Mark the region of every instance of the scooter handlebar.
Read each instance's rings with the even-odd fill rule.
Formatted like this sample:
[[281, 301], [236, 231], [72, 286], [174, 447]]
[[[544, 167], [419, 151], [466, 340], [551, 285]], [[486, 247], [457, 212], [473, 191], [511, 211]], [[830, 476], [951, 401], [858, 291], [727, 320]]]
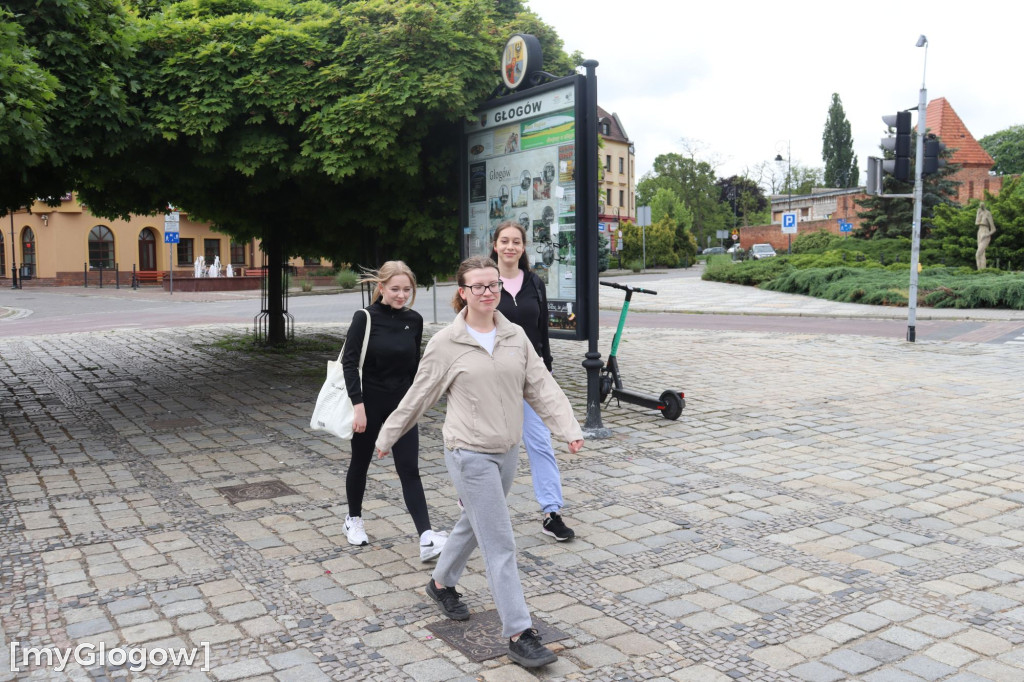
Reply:
[[600, 285], [638, 293], [657, 295], [656, 291], [622, 284], [614, 282], [599, 281]]

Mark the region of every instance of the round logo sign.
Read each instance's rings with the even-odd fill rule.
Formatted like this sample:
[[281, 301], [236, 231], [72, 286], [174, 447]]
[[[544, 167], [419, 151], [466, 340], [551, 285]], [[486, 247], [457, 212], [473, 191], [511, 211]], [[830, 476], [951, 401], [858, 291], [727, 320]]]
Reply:
[[535, 36], [527, 34], [515, 34], [507, 42], [502, 55], [501, 74], [505, 86], [511, 90], [517, 89], [533, 73], [541, 70], [543, 66], [543, 59], [539, 41]]

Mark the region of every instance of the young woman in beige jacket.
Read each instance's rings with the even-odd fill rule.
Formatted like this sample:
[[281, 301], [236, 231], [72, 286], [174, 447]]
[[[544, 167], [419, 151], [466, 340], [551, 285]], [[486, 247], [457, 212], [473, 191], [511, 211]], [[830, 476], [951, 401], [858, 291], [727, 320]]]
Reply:
[[473, 550], [479, 545], [486, 561], [488, 582], [502, 625], [503, 635], [509, 638], [509, 658], [528, 668], [555, 662], [557, 656], [543, 645], [532, 623], [518, 572], [514, 534], [506, 499], [515, 476], [522, 428], [524, 399], [537, 413], [556, 437], [567, 443], [571, 452], [578, 452], [583, 446], [582, 432], [566, 396], [554, 380], [521, 327], [506, 320], [496, 309], [502, 287], [496, 264], [490, 258], [474, 257], [462, 262], [457, 274], [458, 288], [454, 304], [459, 313], [454, 322], [430, 339], [412, 386], [381, 429], [376, 445], [380, 457], [387, 455], [393, 445], [445, 392], [448, 396], [443, 434], [446, 466], [464, 508], [448, 539], [425, 591], [449, 618], [465, 621], [470, 614], [455, 588]]

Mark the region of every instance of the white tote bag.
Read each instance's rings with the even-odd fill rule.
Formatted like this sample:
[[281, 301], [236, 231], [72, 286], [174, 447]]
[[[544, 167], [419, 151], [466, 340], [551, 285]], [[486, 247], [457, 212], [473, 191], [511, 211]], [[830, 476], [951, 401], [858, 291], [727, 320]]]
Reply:
[[[326, 380], [319, 393], [309, 426], [315, 431], [325, 431], [349, 441], [353, 435], [354, 408], [346, 388], [341, 360], [344, 349], [344, 344], [336, 361], [328, 361]], [[366, 326], [359, 363], [360, 380], [367, 349], [371, 324], [369, 312], [364, 309], [366, 316]]]

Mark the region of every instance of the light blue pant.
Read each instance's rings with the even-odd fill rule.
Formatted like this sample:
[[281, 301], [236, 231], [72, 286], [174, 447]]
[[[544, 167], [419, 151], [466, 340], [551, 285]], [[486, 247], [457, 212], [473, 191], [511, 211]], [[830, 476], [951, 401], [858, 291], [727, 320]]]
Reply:
[[506, 453], [492, 454], [459, 449], [455, 450], [444, 449], [445, 461], [452, 482], [463, 505], [462, 514], [450, 533], [432, 574], [433, 579], [444, 586], [456, 586], [474, 549], [479, 545], [485, 559], [487, 580], [502, 626], [503, 635], [509, 638], [533, 626], [523, 592], [517, 564], [515, 538], [506, 499], [515, 477], [518, 463], [518, 444]]
[[528, 456], [535, 496], [544, 513], [559, 512], [563, 506], [562, 489], [559, 470], [552, 445], [550, 432], [536, 412], [524, 400], [524, 416], [522, 440]]

